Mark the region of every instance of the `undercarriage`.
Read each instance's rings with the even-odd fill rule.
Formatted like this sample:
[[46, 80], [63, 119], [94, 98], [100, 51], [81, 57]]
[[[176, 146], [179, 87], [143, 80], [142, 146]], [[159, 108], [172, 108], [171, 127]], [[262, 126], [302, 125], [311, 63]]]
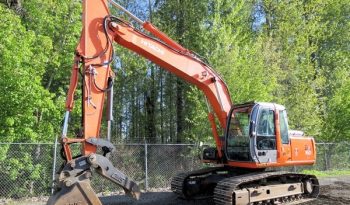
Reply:
[[288, 172], [239, 169], [224, 166], [222, 167], [212, 167], [186, 173], [181, 173], [174, 177], [171, 184], [171, 189], [180, 197], [186, 199], [211, 199], [218, 205], [236, 205], [259, 204], [297, 204], [316, 199], [319, 193], [319, 184], [316, 176]]

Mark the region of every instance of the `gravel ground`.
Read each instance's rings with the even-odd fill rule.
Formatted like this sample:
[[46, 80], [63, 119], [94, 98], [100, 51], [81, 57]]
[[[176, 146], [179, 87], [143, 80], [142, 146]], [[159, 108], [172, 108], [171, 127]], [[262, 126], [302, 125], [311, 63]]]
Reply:
[[[189, 201], [180, 199], [168, 189], [158, 189], [151, 192], [142, 193], [140, 200], [136, 201], [126, 196], [119, 193], [115, 193], [118, 195], [110, 196], [101, 196], [100, 198], [103, 204], [104, 205], [170, 205], [213, 205], [213, 202], [211, 200]], [[311, 201], [313, 202], [303, 203], [306, 205], [350, 205], [350, 176], [339, 176], [335, 177], [321, 178], [320, 180], [321, 190], [320, 195], [317, 200]], [[0, 199], [0, 205], [42, 205], [46, 204], [47, 196], [42, 198], [33, 198], [19, 201], [7, 200]]]

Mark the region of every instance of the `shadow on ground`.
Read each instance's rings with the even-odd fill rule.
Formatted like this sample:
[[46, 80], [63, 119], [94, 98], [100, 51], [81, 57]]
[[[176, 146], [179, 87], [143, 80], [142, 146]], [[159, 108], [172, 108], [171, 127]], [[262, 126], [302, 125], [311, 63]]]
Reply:
[[154, 204], [161, 205], [214, 205], [214, 204], [211, 199], [201, 200], [184, 200], [177, 197], [174, 193], [170, 192], [149, 192], [145, 193], [142, 193], [140, 198], [138, 201], [131, 199], [131, 198], [124, 195], [111, 196], [105, 197], [100, 197], [101, 201], [102, 201], [103, 205], [156, 205]]

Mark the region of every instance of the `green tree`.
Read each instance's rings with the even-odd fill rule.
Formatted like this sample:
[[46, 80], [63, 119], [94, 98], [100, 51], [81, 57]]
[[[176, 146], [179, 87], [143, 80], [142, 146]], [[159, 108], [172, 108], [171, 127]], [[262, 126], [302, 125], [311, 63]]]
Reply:
[[340, 141], [349, 139], [348, 128], [345, 122], [349, 122], [349, 115], [347, 114], [349, 109], [348, 99], [349, 81], [350, 65], [349, 60], [350, 52], [349, 48], [350, 40], [350, 24], [348, 19], [348, 15], [350, 11], [350, 3], [346, 1], [324, 1], [324, 11], [322, 14], [322, 34], [318, 40], [319, 50], [316, 52], [315, 57], [318, 67], [317, 71], [323, 76], [324, 86], [319, 91], [323, 108], [323, 117], [324, 121], [321, 138], [325, 141]]
[[312, 135], [319, 136], [322, 123], [320, 115], [321, 111], [321, 107], [319, 103], [319, 96], [318, 91], [322, 86], [323, 79], [316, 70], [317, 66], [314, 56], [318, 49], [317, 39], [319, 38], [319, 32], [323, 29], [320, 26], [321, 16], [323, 9], [321, 1], [303, 1], [283, 2], [271, 1], [267, 0], [261, 2], [265, 18], [265, 22], [259, 34], [264, 45], [265, 67], [277, 67], [276, 77], [279, 85], [274, 92], [275, 97], [275, 101], [285, 105], [289, 112], [289, 121], [292, 129], [298, 129], [306, 131], [307, 134]]
[[0, 50], [1, 82], [0, 80], [1, 96], [0, 102], [3, 106], [0, 112], [0, 125], [2, 128], [0, 132], [3, 141], [11, 142], [14, 141], [45, 141], [53, 137], [56, 130], [58, 110], [52, 99], [53, 95], [48, 92], [42, 85], [42, 78], [45, 72], [45, 66], [49, 59], [45, 52], [52, 49], [50, 38], [44, 36], [38, 35], [31, 31], [27, 31], [21, 23], [21, 19], [11, 11], [0, 4], [1, 13], [3, 14], [3, 20], [0, 24], [1, 31]]
[[[42, 86], [42, 80], [46, 69], [46, 65], [50, 59], [46, 52], [52, 51], [52, 42], [49, 37], [37, 34], [24, 26], [21, 18], [10, 9], [0, 3], [0, 11], [2, 15], [2, 20], [0, 24], [0, 90], [2, 108], [0, 112], [0, 134], [1, 142], [39, 142], [52, 141], [57, 133], [57, 128], [60, 123], [59, 119], [60, 115], [58, 106], [53, 101], [54, 95], [52, 94]], [[49, 168], [36, 163], [42, 155], [40, 146], [36, 146], [7, 144], [3, 146], [0, 152], [0, 166], [4, 168], [0, 172], [0, 181], [5, 184], [17, 184], [18, 189], [12, 191], [9, 186], [4, 186], [0, 194], [6, 194], [1, 197], [20, 197], [27, 194], [26, 190], [30, 190], [30, 194], [34, 194], [37, 184], [34, 183], [41, 177], [46, 178]], [[39, 187], [47, 188], [42, 183]], [[51, 158], [45, 156], [46, 160]]]

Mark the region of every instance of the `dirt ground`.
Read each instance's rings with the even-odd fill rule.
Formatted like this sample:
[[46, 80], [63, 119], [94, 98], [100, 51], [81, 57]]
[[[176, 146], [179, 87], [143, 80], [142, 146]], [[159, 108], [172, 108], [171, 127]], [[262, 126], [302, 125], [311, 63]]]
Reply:
[[304, 204], [307, 205], [321, 205], [325, 204], [338, 205], [350, 205], [350, 176], [343, 176], [341, 177], [335, 177], [320, 179], [320, 181], [321, 189], [320, 194], [317, 200], [307, 203]]
[[[101, 201], [102, 201], [104, 205], [151, 205], [155, 204], [164, 205], [211, 205], [215, 204], [210, 200], [194, 201], [188, 201], [182, 200], [177, 198], [175, 194], [168, 190], [163, 190], [156, 192], [151, 192], [143, 193], [139, 201], [135, 201], [125, 196], [120, 195], [116, 196], [101, 197]], [[339, 176], [335, 177], [321, 178], [320, 180], [321, 190], [318, 199], [311, 202], [303, 203], [306, 205], [350, 205], [350, 176]]]
[[[136, 201], [126, 196], [120, 194], [112, 196], [105, 196], [99, 197], [104, 205], [168, 205], [215, 205], [212, 201], [208, 200], [194, 201], [188, 201], [180, 199], [168, 189], [158, 189], [157, 191], [151, 192], [142, 193], [140, 200]], [[320, 179], [321, 191], [318, 199], [308, 203], [304, 203], [304, 205], [350, 205], [350, 176], [339, 176], [335, 177], [322, 178]], [[46, 204], [47, 197], [42, 198], [34, 198], [23, 201], [0, 200], [0, 205], [41, 205]]]

